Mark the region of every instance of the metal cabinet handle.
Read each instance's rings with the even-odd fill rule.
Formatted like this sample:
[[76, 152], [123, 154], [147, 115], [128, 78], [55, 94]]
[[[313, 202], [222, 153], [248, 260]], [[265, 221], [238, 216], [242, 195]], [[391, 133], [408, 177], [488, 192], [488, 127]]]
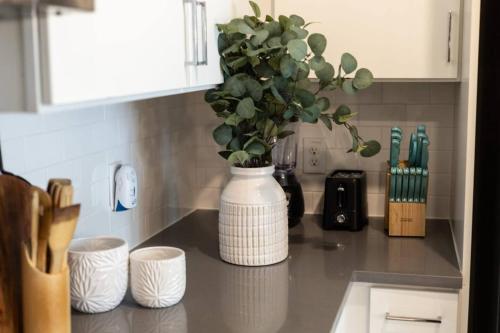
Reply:
[[[208, 65], [208, 50], [207, 29], [207, 8], [206, 2], [202, 1], [197, 1], [196, 5], [200, 7], [202, 11], [201, 12], [201, 21], [202, 19], [201, 26], [202, 48], [202, 58], [201, 60], [197, 60], [197, 65]], [[198, 30], [198, 24], [196, 27], [197, 27]]]
[[[190, 22], [191, 24], [185, 26], [191, 30], [191, 39], [192, 55], [192, 59], [186, 59], [186, 64], [189, 65], [196, 65], [198, 61], [197, 59], [198, 55], [197, 36], [197, 29], [196, 6], [194, 0], [184, 0], [184, 5], [191, 5], [191, 18], [186, 17], [186, 22]], [[188, 57], [188, 52], [186, 52], [186, 58]]]
[[385, 314], [385, 318], [386, 320], [397, 321], [416, 322], [429, 323], [436, 323], [441, 324], [442, 322], [442, 318], [443, 317], [439, 316], [436, 318], [425, 318], [415, 317], [399, 316], [391, 315], [390, 313], [386, 312]]
[[452, 11], [449, 11], [448, 16], [448, 31], [447, 50], [447, 62], [450, 63], [451, 61], [451, 40], [452, 24], [452, 20], [453, 14], [452, 16]]

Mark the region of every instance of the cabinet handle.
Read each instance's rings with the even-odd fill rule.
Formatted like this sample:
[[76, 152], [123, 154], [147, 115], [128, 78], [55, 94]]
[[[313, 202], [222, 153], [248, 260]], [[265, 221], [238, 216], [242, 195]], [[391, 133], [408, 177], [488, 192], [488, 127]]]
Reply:
[[208, 53], [207, 26], [207, 13], [206, 2], [199, 1], [195, 4], [201, 8], [201, 18], [202, 22], [201, 23], [202, 27], [201, 31], [202, 41], [202, 57], [201, 61], [197, 60], [197, 65], [208, 65]]
[[[197, 36], [197, 19], [196, 6], [194, 0], [184, 0], [184, 5], [191, 5], [191, 18], [189, 22], [187, 16], [185, 21], [192, 23], [190, 25], [186, 25], [186, 28], [189, 28], [191, 31], [191, 39], [192, 55], [192, 59], [186, 59], [186, 64], [189, 65], [196, 65], [198, 61], [197, 59], [198, 55]], [[186, 52], [186, 58], [188, 57], [188, 52]]]
[[386, 320], [397, 321], [416, 322], [429, 323], [436, 323], [441, 324], [442, 322], [442, 318], [443, 317], [439, 316], [436, 318], [427, 318], [415, 317], [399, 316], [391, 315], [390, 313], [386, 312], [385, 314], [385, 318]]
[[447, 62], [450, 63], [451, 61], [451, 41], [452, 23], [452, 11], [449, 11], [448, 16], [448, 31], [447, 50]]

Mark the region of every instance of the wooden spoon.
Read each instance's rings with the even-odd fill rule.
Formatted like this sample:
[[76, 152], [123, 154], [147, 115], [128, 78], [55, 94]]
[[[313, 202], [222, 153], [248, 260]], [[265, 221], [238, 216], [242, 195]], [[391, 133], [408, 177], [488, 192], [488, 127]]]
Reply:
[[30, 240], [29, 245], [31, 260], [34, 266], [37, 267], [37, 260], [38, 240], [39, 218], [40, 217], [39, 212], [39, 196], [37, 191], [33, 189], [31, 197], [31, 217], [30, 236]]
[[67, 249], [73, 237], [74, 231], [75, 231], [80, 209], [80, 204], [75, 205], [63, 208], [54, 208], [54, 218], [50, 229], [50, 233], [48, 242], [50, 251], [51, 259], [49, 273], [54, 274], [60, 272], [65, 265], [64, 260]]
[[47, 272], [47, 261], [48, 241], [50, 229], [52, 223], [53, 215], [52, 209], [53, 209], [52, 199], [50, 195], [46, 192], [39, 188], [34, 188], [38, 193], [40, 208], [41, 217], [40, 217], [38, 229], [38, 239], [37, 260], [36, 264], [38, 269], [43, 272]]

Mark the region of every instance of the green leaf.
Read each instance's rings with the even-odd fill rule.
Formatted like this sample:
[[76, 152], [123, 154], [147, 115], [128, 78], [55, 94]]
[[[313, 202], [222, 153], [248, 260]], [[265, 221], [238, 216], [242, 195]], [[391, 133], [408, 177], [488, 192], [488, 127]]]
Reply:
[[249, 154], [245, 151], [241, 150], [233, 152], [230, 156], [229, 154], [228, 160], [231, 164], [235, 165], [239, 165], [243, 166], [249, 159], [250, 158]]
[[341, 57], [341, 66], [345, 73], [348, 74], [352, 73], [357, 67], [357, 60], [349, 53], [343, 53]]
[[297, 74], [295, 79], [298, 81], [308, 78], [310, 70], [309, 66], [306, 63], [302, 62], [298, 62], [298, 69]]
[[233, 138], [232, 133], [232, 127], [225, 124], [223, 124], [214, 129], [213, 133], [213, 137], [217, 144], [222, 145], [227, 145], [232, 139]]
[[221, 112], [228, 109], [230, 105], [230, 102], [226, 100], [220, 99], [222, 100], [218, 100], [210, 104], [212, 108], [215, 112]]
[[313, 105], [315, 101], [316, 98], [314, 94], [307, 90], [300, 89], [296, 89], [295, 94], [296, 98], [301, 102], [302, 107], [306, 108]]
[[208, 90], [207, 90], [204, 96], [205, 102], [210, 103], [214, 102], [220, 98], [220, 97], [217, 93], [219, 92], [215, 89], [210, 89]]
[[282, 29], [285, 31], [288, 30], [292, 23], [291, 22], [289, 18], [283, 15], [280, 15], [278, 18], [278, 20]]
[[265, 153], [265, 148], [263, 144], [259, 142], [252, 142], [252, 143], [248, 145], [244, 150], [250, 154], [259, 156]]
[[277, 137], [279, 138], [277, 139], [282, 139], [286, 137], [294, 134], [294, 131], [286, 130], [282, 130], [284, 131], [279, 132]]
[[320, 71], [325, 67], [326, 63], [325, 59], [321, 56], [314, 56], [309, 62], [309, 64], [312, 70], [316, 71]]
[[254, 71], [260, 76], [264, 78], [271, 78], [275, 73], [272, 67], [268, 64], [264, 62], [261, 62], [260, 64], [254, 67]]
[[287, 120], [291, 119], [294, 115], [294, 110], [289, 108], [289, 109], [286, 110], [283, 114], [283, 118]]
[[287, 31], [283, 31], [285, 32], [281, 35], [281, 37], [280, 41], [282, 45], [287, 45], [289, 41], [293, 40], [298, 38], [298, 36], [295, 32], [288, 30]]
[[261, 100], [263, 95], [263, 88], [262, 86], [257, 80], [253, 79], [249, 79], [244, 82], [246, 89], [246, 90], [253, 100], [257, 102]]
[[248, 63], [248, 58], [245, 56], [241, 57], [239, 57], [234, 60], [227, 63], [228, 66], [234, 70], [236, 70], [242, 67]]
[[357, 89], [363, 89], [367, 88], [372, 84], [373, 80], [373, 74], [369, 70], [365, 68], [362, 68], [357, 71], [353, 80], [353, 86]]
[[278, 128], [274, 122], [270, 119], [266, 119], [264, 130], [263, 134], [264, 138], [272, 137], [277, 136], [278, 132]]
[[322, 111], [326, 111], [330, 107], [330, 103], [329, 99], [325, 97], [322, 97], [316, 100], [316, 104], [320, 109]]
[[317, 55], [321, 55], [325, 51], [327, 42], [325, 37], [324, 36], [324, 35], [318, 33], [314, 33], [309, 36], [308, 41], [309, 46], [314, 54]]
[[273, 37], [267, 40], [267, 44], [269, 48], [281, 48], [282, 46], [281, 41], [281, 37]]
[[330, 131], [332, 130], [332, 124], [331, 120], [327, 115], [321, 114], [319, 118]]
[[351, 114], [351, 111], [349, 107], [343, 104], [337, 108], [335, 113], [333, 115], [333, 119], [337, 125], [341, 125], [346, 122], [342, 120], [346, 119], [344, 117]]
[[261, 13], [259, 6], [255, 2], [251, 1], [249, 1], [251, 7], [256, 17], [260, 17]]
[[293, 31], [297, 36], [297, 38], [301, 39], [305, 39], [307, 37], [308, 33], [308, 31], [304, 29], [298, 27], [294, 25], [290, 27], [290, 31]]
[[364, 147], [360, 152], [360, 155], [363, 157], [371, 157], [379, 153], [381, 149], [381, 147], [380, 143], [374, 140], [370, 140], [370, 141], [365, 142]]
[[299, 27], [304, 25], [305, 23], [304, 19], [297, 15], [293, 14], [291, 15], [290, 15], [289, 19], [292, 24]]
[[224, 84], [224, 90], [228, 91], [232, 96], [236, 97], [240, 97], [244, 95], [246, 91], [246, 88], [244, 82], [247, 78], [247, 75], [245, 74], [240, 73], [233, 76], [226, 80]]
[[274, 18], [272, 16], [268, 15], [266, 15], [265, 20], [266, 22], [270, 22], [274, 21]]
[[307, 45], [303, 40], [297, 39], [295, 39], [288, 42], [287, 47], [290, 53], [290, 54], [295, 60], [300, 61], [306, 57], [307, 53]]
[[271, 86], [271, 90], [272, 94], [278, 102], [282, 104], [286, 104], [286, 102], [277, 89], [275, 85]]
[[241, 146], [240, 141], [238, 137], [234, 137], [230, 142], [226, 148], [229, 150], [233, 151], [237, 151], [241, 149]]
[[256, 33], [251, 39], [250, 41], [252, 45], [256, 46], [260, 45], [266, 41], [266, 40], [269, 36], [269, 31], [265, 30], [260, 30], [256, 32]]
[[255, 34], [255, 31], [246, 23], [244, 19], [238, 18], [234, 18], [236, 19], [231, 20], [229, 24], [226, 25], [227, 31], [229, 33], [240, 33], [246, 35], [251, 34]]
[[354, 88], [353, 84], [353, 80], [349, 79], [346, 79], [342, 84], [342, 90], [346, 93], [350, 95], [352, 95], [356, 93], [356, 88]]
[[307, 78], [300, 80], [296, 82], [296, 88], [298, 88], [302, 89], [307, 90], [309, 89], [311, 85], [311, 81]]
[[317, 71], [315, 71], [315, 73], [319, 80], [325, 82], [330, 82], [333, 78], [335, 74], [335, 70], [333, 66], [329, 63], [325, 63], [325, 64], [321, 70]]
[[316, 123], [321, 111], [316, 105], [312, 105], [312, 106], [303, 109], [300, 115], [299, 115], [302, 121], [309, 123]]
[[245, 119], [249, 119], [254, 117], [255, 113], [255, 107], [253, 99], [249, 97], [246, 97], [239, 102], [236, 108], [236, 111], [238, 115]]
[[238, 126], [241, 121], [243, 120], [238, 114], [234, 113], [231, 113], [225, 120], [225, 124], [227, 125], [234, 126]]
[[280, 65], [280, 71], [284, 78], [288, 78], [294, 75], [298, 69], [297, 66], [296, 62], [292, 59], [290, 55], [285, 55], [281, 58]]
[[282, 31], [280, 24], [281, 23], [276, 22], [275, 20], [264, 25], [264, 29], [268, 31], [269, 31], [269, 37], [277, 37], [275, 36], [281, 37]]

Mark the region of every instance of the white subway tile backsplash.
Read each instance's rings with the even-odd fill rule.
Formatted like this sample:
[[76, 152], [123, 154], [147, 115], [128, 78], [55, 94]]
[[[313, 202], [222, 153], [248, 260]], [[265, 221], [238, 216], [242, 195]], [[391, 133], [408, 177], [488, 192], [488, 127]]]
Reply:
[[52, 132], [26, 137], [24, 140], [24, 154], [26, 170], [30, 171], [35, 170], [59, 163], [63, 162], [65, 157], [65, 139], [61, 130], [56, 132]]
[[358, 118], [359, 124], [363, 124], [365, 126], [387, 126], [388, 124], [391, 126], [406, 126], [406, 106], [401, 104], [390, 105], [386, 104], [387, 105], [360, 105], [360, 112]]
[[430, 93], [432, 84], [424, 83], [384, 83], [382, 88], [383, 104], [428, 104], [430, 101]]
[[424, 124], [428, 127], [442, 128], [445, 127], [453, 127], [454, 122], [453, 111], [453, 105], [407, 105], [408, 121], [408, 126], [416, 126], [419, 124]]

